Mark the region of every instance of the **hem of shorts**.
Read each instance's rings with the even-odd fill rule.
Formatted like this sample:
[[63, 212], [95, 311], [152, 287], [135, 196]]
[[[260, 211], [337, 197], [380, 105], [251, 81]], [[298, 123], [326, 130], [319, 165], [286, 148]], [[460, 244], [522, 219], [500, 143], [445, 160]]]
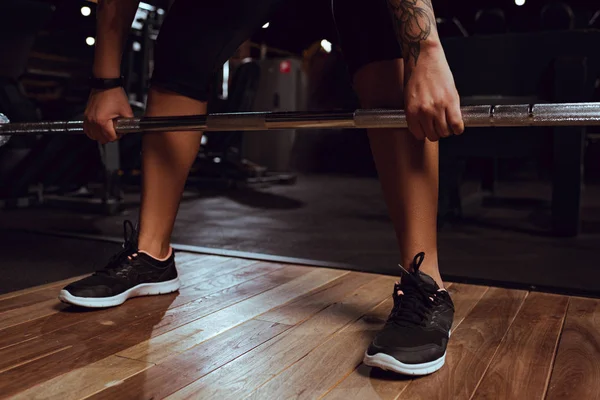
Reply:
[[376, 59], [370, 59], [355, 63], [351, 63], [347, 62], [348, 71], [353, 81], [354, 81], [356, 73], [361, 69], [370, 64], [379, 62], [395, 60], [396, 59], [403, 59], [402, 55], [390, 54], [384, 57], [379, 57]]
[[168, 82], [157, 79], [152, 79], [150, 82], [150, 88], [159, 88], [171, 92], [196, 100], [203, 102], [208, 102], [208, 88], [203, 90], [199, 90], [198, 88], [192, 88], [188, 86], [172, 82]]

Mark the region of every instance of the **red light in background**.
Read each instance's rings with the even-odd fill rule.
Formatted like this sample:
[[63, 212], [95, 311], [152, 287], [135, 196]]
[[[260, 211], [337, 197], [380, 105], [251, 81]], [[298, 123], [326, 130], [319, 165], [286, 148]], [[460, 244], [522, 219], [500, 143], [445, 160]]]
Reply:
[[289, 73], [291, 70], [291, 64], [289, 61], [285, 60], [280, 63], [280, 73]]

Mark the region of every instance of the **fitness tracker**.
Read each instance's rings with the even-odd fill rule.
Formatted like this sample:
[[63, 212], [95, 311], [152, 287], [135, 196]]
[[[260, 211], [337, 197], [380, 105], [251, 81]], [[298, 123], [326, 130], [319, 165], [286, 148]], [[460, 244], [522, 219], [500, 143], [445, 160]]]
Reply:
[[93, 89], [100, 89], [105, 90], [124, 86], [124, 77], [122, 76], [117, 78], [110, 78], [106, 79], [104, 78], [100, 78], [90, 77], [89, 80], [90, 87]]

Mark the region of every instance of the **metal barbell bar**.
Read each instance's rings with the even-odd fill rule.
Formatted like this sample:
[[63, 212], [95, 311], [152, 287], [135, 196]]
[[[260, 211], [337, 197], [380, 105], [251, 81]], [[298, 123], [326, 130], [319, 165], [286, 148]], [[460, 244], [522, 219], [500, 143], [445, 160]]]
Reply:
[[[257, 131], [279, 129], [375, 128], [407, 128], [406, 116], [403, 110], [359, 109], [351, 112], [257, 112], [213, 114], [186, 116], [128, 118], [119, 118], [114, 121], [117, 134], [124, 134], [142, 132], [178, 131]], [[583, 126], [600, 125], [600, 101], [586, 103], [554, 103], [499, 105], [478, 105], [461, 107], [462, 116], [466, 127], [515, 127], [538, 126]], [[0, 117], [0, 139], [12, 136], [48, 134], [83, 134], [83, 121], [51, 121], [16, 123], [9, 123], [8, 119]]]

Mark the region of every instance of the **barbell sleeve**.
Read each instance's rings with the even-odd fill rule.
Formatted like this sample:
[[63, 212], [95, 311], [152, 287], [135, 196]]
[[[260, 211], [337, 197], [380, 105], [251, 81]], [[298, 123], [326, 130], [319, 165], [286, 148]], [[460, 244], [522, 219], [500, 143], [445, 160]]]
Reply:
[[[342, 128], [407, 128], [406, 116], [403, 110], [359, 109], [354, 111], [312, 112], [260, 112], [230, 113], [184, 116], [128, 118], [115, 119], [115, 128], [118, 134], [124, 134], [142, 132], [180, 131], [257, 131], [279, 129], [319, 129]], [[500, 105], [478, 105], [461, 107], [462, 116], [466, 127], [515, 127], [538, 126], [585, 126], [600, 125], [600, 101], [586, 103], [555, 103]], [[10, 136], [48, 134], [76, 134], [83, 133], [83, 121], [43, 121], [20, 123], [0, 123], [0, 136]]]

